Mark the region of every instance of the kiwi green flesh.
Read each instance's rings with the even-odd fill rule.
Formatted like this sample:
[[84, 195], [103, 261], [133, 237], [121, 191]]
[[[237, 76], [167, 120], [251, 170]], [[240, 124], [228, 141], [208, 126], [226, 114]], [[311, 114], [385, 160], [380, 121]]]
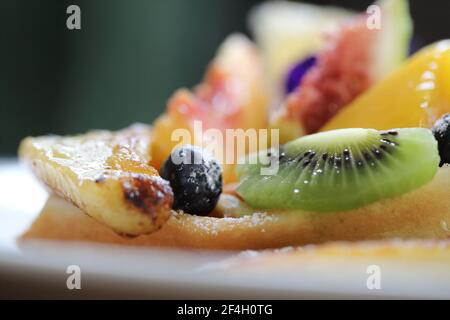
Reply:
[[[248, 163], [257, 163], [238, 166], [238, 175], [240, 183], [237, 192], [252, 207], [262, 209], [298, 209], [308, 211], [326, 212], [351, 210], [384, 199], [399, 196], [422, 186], [431, 181], [437, 172], [440, 160], [436, 141], [429, 129], [412, 128], [414, 129], [399, 129], [383, 132], [370, 129], [345, 129], [326, 132], [300, 138], [283, 146], [278, 153], [265, 151], [250, 156]], [[261, 175], [261, 169], [267, 166], [269, 158], [279, 160], [279, 169], [276, 174], [267, 176]]]

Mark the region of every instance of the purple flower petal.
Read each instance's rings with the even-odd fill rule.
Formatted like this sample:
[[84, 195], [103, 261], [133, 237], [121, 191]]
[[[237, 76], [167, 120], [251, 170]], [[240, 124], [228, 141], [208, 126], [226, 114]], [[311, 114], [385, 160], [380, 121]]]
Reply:
[[310, 56], [297, 64], [289, 71], [286, 78], [285, 85], [286, 93], [289, 94], [293, 92], [302, 82], [303, 78], [309, 69], [316, 65], [317, 59], [315, 56]]

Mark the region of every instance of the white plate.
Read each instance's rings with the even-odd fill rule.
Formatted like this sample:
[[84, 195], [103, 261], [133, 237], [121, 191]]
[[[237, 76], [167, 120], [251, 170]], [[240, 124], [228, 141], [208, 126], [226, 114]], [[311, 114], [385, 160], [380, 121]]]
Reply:
[[[447, 265], [416, 265], [405, 268], [405, 264], [399, 265], [394, 262], [367, 260], [356, 262], [340, 261], [336, 260], [319, 263], [304, 261], [298, 265], [285, 266], [281, 269], [258, 264], [259, 253], [185, 251], [162, 249], [143, 249], [83, 243], [48, 242], [40, 241], [18, 245], [16, 239], [31, 223], [46, 200], [46, 193], [28, 172], [16, 163], [2, 161], [0, 165], [0, 298], [24, 297], [29, 298], [197, 298], [330, 298], [450, 298], [450, 281]], [[367, 285], [367, 266], [381, 264], [381, 290], [368, 290]], [[66, 269], [71, 265], [79, 266], [81, 273], [81, 290], [69, 290], [66, 283], [68, 276]]]

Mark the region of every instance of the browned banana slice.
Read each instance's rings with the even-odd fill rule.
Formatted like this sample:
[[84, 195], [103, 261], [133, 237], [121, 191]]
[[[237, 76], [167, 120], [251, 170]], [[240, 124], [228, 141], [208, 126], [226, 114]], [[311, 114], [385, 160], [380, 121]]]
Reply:
[[20, 158], [28, 163], [35, 175], [54, 192], [72, 203], [88, 215], [119, 233], [130, 235], [138, 235], [150, 233], [160, 228], [168, 219], [170, 215], [173, 196], [169, 183], [162, 179], [154, 168], [149, 165], [149, 154], [148, 149], [151, 137], [150, 128], [142, 125], [136, 125], [116, 133], [105, 131], [97, 131], [82, 135], [70, 137], [49, 136], [34, 138], [26, 138], [22, 143], [19, 150]]

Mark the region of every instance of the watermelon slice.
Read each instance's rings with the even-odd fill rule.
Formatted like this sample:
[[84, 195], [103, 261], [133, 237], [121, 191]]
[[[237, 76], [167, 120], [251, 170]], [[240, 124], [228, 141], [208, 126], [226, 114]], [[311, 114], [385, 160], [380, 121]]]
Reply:
[[368, 21], [376, 21], [368, 13], [362, 14], [345, 23], [335, 32], [327, 35], [327, 46], [316, 55], [317, 62], [304, 75], [301, 83], [295, 91], [289, 95], [282, 109], [275, 115], [272, 126], [280, 129], [282, 140], [292, 140], [300, 135], [315, 133], [330, 119], [361, 94], [396, 68], [407, 56], [412, 30], [412, 24], [407, 0], [380, 0], [373, 9], [380, 9], [380, 28], [369, 28]]

